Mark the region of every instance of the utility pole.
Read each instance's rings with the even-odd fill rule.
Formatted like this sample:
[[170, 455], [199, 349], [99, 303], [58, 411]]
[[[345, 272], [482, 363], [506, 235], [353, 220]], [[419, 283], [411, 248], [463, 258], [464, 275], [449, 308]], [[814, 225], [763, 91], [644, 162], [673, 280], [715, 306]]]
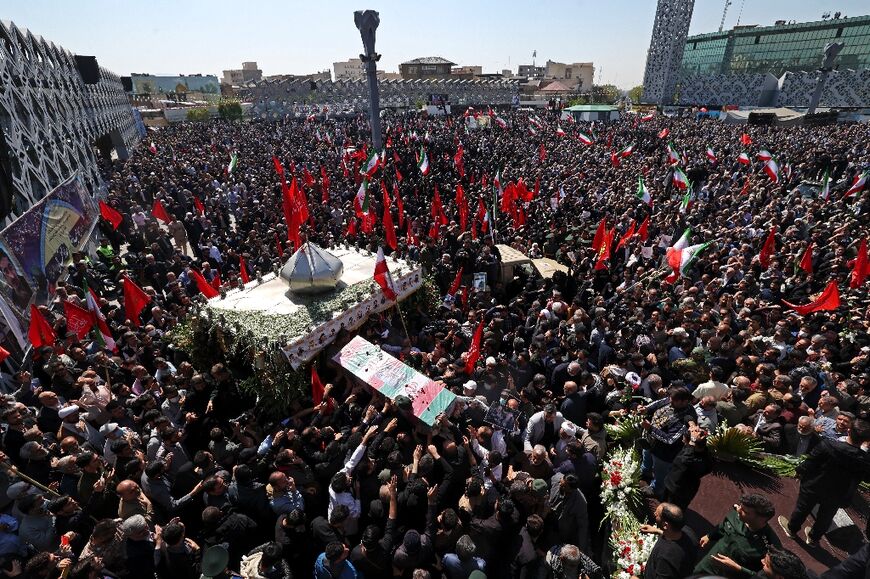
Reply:
[[378, 85], [376, 64], [381, 56], [375, 52], [375, 44], [376, 30], [379, 24], [379, 12], [372, 10], [354, 11], [354, 22], [360, 33], [366, 54], [360, 54], [360, 59], [364, 65], [368, 82], [369, 92], [370, 120], [372, 135], [372, 144], [377, 154], [383, 149], [383, 140], [381, 128]]

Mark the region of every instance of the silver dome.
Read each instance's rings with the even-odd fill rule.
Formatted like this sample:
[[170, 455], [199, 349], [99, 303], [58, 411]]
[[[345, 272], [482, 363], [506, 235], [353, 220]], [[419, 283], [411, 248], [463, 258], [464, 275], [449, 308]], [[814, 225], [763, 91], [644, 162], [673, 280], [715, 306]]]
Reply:
[[307, 241], [292, 255], [279, 272], [280, 277], [287, 281], [292, 292], [302, 294], [312, 294], [328, 292], [334, 290], [343, 273], [343, 264], [341, 260], [325, 250]]

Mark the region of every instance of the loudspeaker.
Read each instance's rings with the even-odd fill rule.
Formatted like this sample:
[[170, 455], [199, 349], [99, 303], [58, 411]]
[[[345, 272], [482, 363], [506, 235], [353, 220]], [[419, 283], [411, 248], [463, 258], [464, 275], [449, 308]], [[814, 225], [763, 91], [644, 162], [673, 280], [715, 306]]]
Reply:
[[100, 80], [100, 72], [96, 57], [90, 56], [75, 55], [75, 58], [77, 69], [85, 84], [97, 84]]
[[748, 124], [752, 125], [773, 126], [776, 120], [776, 115], [773, 113], [750, 113], [748, 119]]

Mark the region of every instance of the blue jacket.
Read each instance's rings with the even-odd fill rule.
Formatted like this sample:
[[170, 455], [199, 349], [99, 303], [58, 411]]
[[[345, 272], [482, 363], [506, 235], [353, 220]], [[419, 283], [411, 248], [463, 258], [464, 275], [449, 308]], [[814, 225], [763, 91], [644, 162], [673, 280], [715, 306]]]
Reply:
[[334, 570], [330, 570], [329, 564], [325, 553], [321, 553], [316, 560], [314, 567], [314, 579], [361, 579], [361, 575], [347, 558], [339, 564], [338, 568]]

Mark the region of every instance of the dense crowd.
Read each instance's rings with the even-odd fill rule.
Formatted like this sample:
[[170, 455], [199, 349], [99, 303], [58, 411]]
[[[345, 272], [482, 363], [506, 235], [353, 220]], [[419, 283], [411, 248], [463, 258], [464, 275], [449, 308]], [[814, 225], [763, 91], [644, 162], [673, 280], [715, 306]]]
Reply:
[[[787, 128], [727, 125], [718, 121], [631, 115], [608, 123], [572, 123], [553, 113], [500, 112], [505, 126], [468, 130], [466, 117], [385, 116], [386, 148], [369, 182], [369, 207], [377, 222], [365, 228], [357, 199], [370, 135], [366, 119], [180, 124], [150, 134], [154, 146], [105, 168], [110, 204], [124, 217], [117, 229], [103, 219], [99, 249], [76, 260], [41, 311], [61, 339], [36, 351], [2, 404], [4, 468], [0, 476], [0, 570], [6, 577], [278, 578], [605, 578], [612, 569], [598, 476], [609, 449], [604, 426], [634, 414], [642, 417], [643, 475], [652, 510], [642, 531], [660, 535], [642, 577], [657, 578], [700, 576], [795, 578], [811, 576], [797, 555], [781, 546], [785, 536], [818, 545], [839, 506], [847, 506], [870, 471], [870, 298], [865, 284], [850, 288], [870, 213], [870, 189], [843, 195], [870, 164], [870, 126], [863, 124]], [[413, 419], [407, 398], [390, 401], [321, 362], [326, 396], [315, 406], [303, 391], [281, 421], [269, 422], [254, 412], [256, 398], [224, 364], [197, 368], [172, 341], [172, 330], [200, 298], [195, 271], [214, 284], [235, 287], [242, 258], [251, 278], [284, 262], [292, 251], [274, 156], [307, 197], [309, 217], [300, 236], [328, 249], [341, 241], [419, 261], [445, 297], [459, 274], [461, 289], [436, 308], [405, 311], [408, 335], [392, 311], [369, 320], [360, 333], [458, 394], [456, 405], [429, 430]], [[747, 493], [714, 531], [699, 538], [686, 525], [686, 514], [713, 462], [705, 440], [721, 424], [741, 427], [771, 452], [805, 458], [798, 468], [802, 487], [793, 512], [776, 512], [768, 496]], [[117, 347], [67, 331], [63, 302], [84, 305], [83, 283], [95, 291]], [[548, 279], [521, 267], [505, 279], [499, 243], [568, 268]], [[689, 227], [693, 243], [711, 243], [670, 282], [666, 254]], [[807, 304], [832, 281], [838, 282], [840, 306], [801, 316], [782, 302]], [[152, 299], [136, 321], [127, 319], [120, 289], [126, 274]], [[867, 545], [824, 578], [866, 577]], [[396, 249], [388, 248], [381, 180], [398, 230]], [[516, 427], [503, 429], [486, 420], [491, 407], [515, 413]], [[465, 371], [475, 329], [484, 324], [480, 357], [469, 374]], [[780, 166], [778, 183], [765, 174], [759, 151], [773, 153]], [[591, 249], [602, 222], [613, 233], [606, 252]], [[689, 195], [673, 183], [675, 165], [690, 179]], [[151, 213], [158, 199], [171, 219], [162, 225]], [[640, 176], [652, 196], [651, 206], [636, 196]], [[773, 252], [758, 259], [775, 226]], [[474, 273], [486, 273], [486, 287], [472, 288]], [[827, 200], [818, 193], [827, 174], [832, 191]], [[416, 163], [424, 155], [431, 166], [424, 177]], [[504, 190], [522, 193], [504, 204]], [[810, 243], [810, 271], [801, 266]], [[679, 156], [669, 163], [669, 141]]]

